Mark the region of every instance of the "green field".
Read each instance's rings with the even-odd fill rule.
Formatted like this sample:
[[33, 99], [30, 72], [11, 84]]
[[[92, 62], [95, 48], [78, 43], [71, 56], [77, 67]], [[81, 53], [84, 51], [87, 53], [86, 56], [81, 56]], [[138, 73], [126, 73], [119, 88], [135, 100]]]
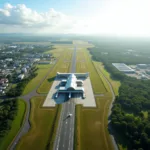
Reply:
[[53, 54], [54, 57], [58, 58], [63, 50], [65, 50], [61, 47], [55, 46], [53, 46], [54, 49], [44, 52], [46, 54], [50, 53]]
[[104, 65], [100, 62], [95, 62], [94, 60], [94, 63], [98, 70], [102, 72], [104, 76], [108, 79], [111, 84], [113, 88], [113, 90], [116, 96], [117, 94], [118, 96], [118, 91], [121, 83], [119, 82], [121, 81], [114, 80], [111, 78], [109, 73], [105, 70]]
[[76, 128], [77, 133], [76, 136], [76, 145], [75, 149], [78, 150], [92, 150], [90, 149], [97, 150], [101, 150], [99, 149], [106, 150], [113, 150], [113, 146], [107, 130], [107, 122], [108, 124], [107, 117], [108, 107], [111, 101], [111, 97], [109, 95], [106, 99], [106, 97], [97, 97], [96, 99], [97, 105], [98, 107], [94, 109], [95, 108], [82, 108], [82, 106], [78, 105], [76, 109], [76, 119], [77, 123]]
[[23, 122], [23, 120], [26, 108], [26, 104], [23, 100], [19, 99], [18, 102], [19, 107], [18, 105], [18, 111], [16, 116], [13, 121], [12, 124], [11, 128], [7, 135], [2, 139], [0, 139], [0, 150], [6, 150], [11, 142], [12, 142], [13, 138], [15, 137], [19, 130]]
[[76, 105], [76, 114], [75, 143], [75, 150], [92, 150], [90, 149], [97, 150], [101, 149], [104, 150], [113, 150], [113, 147], [112, 142], [110, 138], [109, 133], [107, 129], [108, 121], [108, 109], [110, 104], [112, 100], [112, 94], [111, 94], [109, 86], [102, 74], [99, 70], [98, 66], [91, 60], [91, 56], [88, 51], [87, 52], [86, 47], [84, 48], [80, 48], [77, 52], [77, 63], [76, 68], [77, 72], [89, 72], [92, 85], [94, 93], [97, 94], [104, 94], [104, 96], [100, 97], [96, 97], [97, 108], [84, 108], [80, 105]]
[[86, 49], [87, 48], [82, 48], [78, 50], [77, 55], [77, 60], [76, 71], [79, 72], [89, 72], [91, 81], [92, 83], [93, 90], [95, 94], [97, 94], [106, 93], [107, 91], [107, 87], [105, 87], [105, 85], [103, 84], [106, 84], [102, 81], [101, 77], [97, 71], [91, 59], [91, 57], [89, 53]]
[[40, 93], [48, 93], [49, 90], [54, 80], [57, 73], [58, 72], [69, 72], [70, 68], [70, 66], [72, 58], [72, 53], [73, 51], [69, 49], [68, 50], [66, 46], [66, 50], [62, 51], [61, 54], [60, 58], [59, 58], [57, 63], [52, 70], [48, 76], [41, 85], [38, 89], [37, 92]]
[[39, 84], [40, 82], [45, 76], [53, 65], [54, 64], [50, 64], [46, 65], [45, 64], [41, 65], [37, 65], [37, 66], [39, 69], [35, 72], [39, 74], [38, 75], [30, 81], [27, 85], [24, 90], [23, 95], [28, 94], [28, 93], [33, 91], [35, 88], [36, 90], [36, 88]]
[[47, 145], [48, 144], [50, 135], [52, 131], [52, 127], [56, 111], [56, 109], [54, 108], [42, 108], [41, 105], [42, 105], [44, 100], [45, 100], [45, 97], [35, 97], [31, 99], [31, 109], [30, 118], [31, 128], [27, 134], [22, 138], [17, 147], [18, 150], [41, 150], [46, 149]]

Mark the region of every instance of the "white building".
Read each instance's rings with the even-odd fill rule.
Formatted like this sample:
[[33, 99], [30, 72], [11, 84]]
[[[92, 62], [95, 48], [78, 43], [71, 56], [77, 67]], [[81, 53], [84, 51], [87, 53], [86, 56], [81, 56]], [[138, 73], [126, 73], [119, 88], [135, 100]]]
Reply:
[[18, 79], [22, 80], [24, 78], [24, 74], [20, 74], [18, 77]]
[[83, 82], [82, 80], [78, 80], [77, 77], [85, 78], [86, 76], [86, 78], [90, 75], [87, 73], [79, 74], [75, 73], [77, 74], [69, 73], [57, 73], [57, 77], [63, 77], [61, 78], [67, 77], [67, 80], [62, 79], [56, 94], [56, 99], [59, 93], [67, 93], [69, 94], [69, 98], [71, 98], [72, 94], [75, 93], [81, 93], [83, 98], [85, 98], [85, 94]]
[[137, 67], [141, 69], [146, 69], [148, 67], [147, 64], [137, 64]]

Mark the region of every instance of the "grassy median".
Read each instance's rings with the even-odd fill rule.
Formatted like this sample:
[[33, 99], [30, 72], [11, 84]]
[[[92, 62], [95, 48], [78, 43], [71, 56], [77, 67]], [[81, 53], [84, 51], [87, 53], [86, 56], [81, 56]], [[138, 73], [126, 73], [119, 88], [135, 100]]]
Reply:
[[45, 99], [45, 97], [35, 97], [31, 99], [31, 109], [30, 118], [31, 128], [27, 134], [23, 137], [17, 146], [17, 149], [20, 150], [35, 150], [40, 149], [38, 150], [46, 149], [48, 143], [50, 139], [49, 138], [53, 131], [52, 130], [53, 125], [55, 116], [56, 110], [55, 108], [43, 108], [41, 107]]
[[95, 94], [99, 94], [106, 93], [107, 91], [107, 87], [105, 87], [105, 86], [101, 78], [101, 77], [97, 71], [91, 59], [91, 57], [89, 53], [86, 48], [82, 48], [78, 50], [77, 55], [77, 59], [76, 72], [88, 72], [90, 73], [90, 77], [92, 84], [93, 90]]
[[113, 90], [116, 96], [117, 94], [118, 96], [118, 91], [121, 84], [120, 81], [114, 80], [112, 79], [109, 73], [108, 71], [107, 73], [107, 71], [104, 67], [103, 63], [99, 62], [95, 62], [94, 60], [94, 63], [99, 71], [102, 73], [103, 73], [103, 74], [108, 80], [111, 84], [113, 88]]
[[22, 125], [23, 121], [26, 108], [26, 104], [25, 101], [24, 101], [20, 99], [18, 99], [18, 110], [17, 114], [12, 123], [11, 128], [5, 136], [5, 138], [4, 136], [1, 140], [0, 138], [0, 150], [6, 150], [12, 141], [13, 139], [17, 134], [19, 130]]
[[76, 129], [77, 133], [75, 139], [76, 137], [76, 145], [75, 150], [92, 150], [90, 149], [97, 150], [101, 149], [104, 150], [113, 150], [113, 146], [110, 138], [109, 135], [107, 128], [108, 121], [107, 120], [108, 107], [110, 104], [111, 100], [111, 96], [106, 97], [97, 97], [96, 100], [98, 108], [83, 108], [82, 106], [78, 105], [76, 109]]

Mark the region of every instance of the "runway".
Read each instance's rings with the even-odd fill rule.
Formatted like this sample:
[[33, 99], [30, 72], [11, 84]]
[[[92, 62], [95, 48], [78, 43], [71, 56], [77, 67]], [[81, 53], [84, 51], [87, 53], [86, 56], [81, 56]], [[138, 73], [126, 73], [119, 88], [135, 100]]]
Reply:
[[[75, 105], [74, 101], [76, 98], [77, 97], [69, 99], [67, 102], [66, 102], [62, 104], [62, 108], [57, 130], [56, 137], [54, 144], [53, 150], [73, 150], [74, 144], [74, 132], [75, 116]], [[72, 59], [72, 64], [70, 70], [71, 73], [75, 73], [76, 71], [76, 46], [75, 46]], [[70, 114], [72, 114], [72, 116], [70, 117], [67, 116]]]

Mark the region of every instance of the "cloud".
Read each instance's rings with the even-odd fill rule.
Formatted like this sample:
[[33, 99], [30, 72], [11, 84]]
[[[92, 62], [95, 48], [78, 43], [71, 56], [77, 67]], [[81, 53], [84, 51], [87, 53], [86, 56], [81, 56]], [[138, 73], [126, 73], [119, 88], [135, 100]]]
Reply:
[[[92, 0], [93, 6], [90, 5], [89, 10], [89, 14], [82, 15], [77, 17], [67, 15], [52, 8], [46, 12], [40, 13], [30, 8], [23, 4], [12, 5], [8, 3], [4, 5], [4, 7], [0, 9], [0, 32], [6, 33], [10, 32], [39, 33], [72, 33], [87, 34], [91, 33], [109, 35], [116, 35], [145, 36], [150, 36], [150, 22], [149, 18], [150, 10], [149, 8], [150, 4], [149, 0], [134, 0], [108, 0], [102, 1], [101, 5], [94, 4]], [[83, 12], [80, 7], [78, 13]], [[91, 11], [91, 15], [89, 15], [90, 13]]]
[[47, 12], [41, 13], [36, 12], [38, 11], [33, 10], [30, 8], [26, 7], [26, 5], [22, 4], [18, 4], [15, 6], [12, 5], [8, 3], [6, 4], [5, 4], [3, 8], [0, 9], [0, 23], [1, 25], [18, 26], [24, 28], [38, 28], [36, 29], [46, 28], [49, 30], [55, 29], [58, 28], [65, 29], [69, 28], [69, 29], [74, 25], [75, 21], [75, 19], [73, 19], [73, 17], [68, 16], [60, 12], [56, 11], [52, 8]]

